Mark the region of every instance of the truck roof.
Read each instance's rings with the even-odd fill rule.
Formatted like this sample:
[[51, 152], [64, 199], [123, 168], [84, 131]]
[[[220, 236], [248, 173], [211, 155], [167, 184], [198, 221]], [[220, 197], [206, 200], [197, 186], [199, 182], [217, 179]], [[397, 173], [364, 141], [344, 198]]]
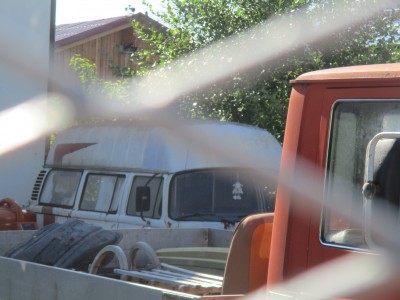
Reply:
[[[51, 146], [46, 160], [45, 167], [57, 167], [99, 169], [129, 169], [170, 173], [192, 169], [223, 167], [246, 167], [246, 165], [239, 165], [227, 159], [202, 153], [198, 144], [186, 143], [179, 133], [174, 132], [165, 128], [134, 123], [108, 123], [95, 125], [71, 128], [57, 134]], [[267, 168], [274, 170], [279, 170], [281, 151], [281, 145], [268, 131], [255, 127], [241, 124], [226, 122], [195, 122], [187, 124], [190, 134], [198, 134], [200, 140], [202, 135], [212, 136], [212, 140], [221, 142], [225, 141], [232, 146], [232, 142], [249, 155], [257, 155], [269, 163]]]
[[324, 81], [344, 81], [357, 79], [367, 81], [371, 80], [378, 81], [384, 80], [386, 81], [392, 79], [397, 81], [400, 77], [400, 63], [394, 63], [392, 64], [384, 64], [368, 65], [354, 66], [335, 68], [310, 72], [306, 73], [291, 81], [292, 84], [305, 83]]

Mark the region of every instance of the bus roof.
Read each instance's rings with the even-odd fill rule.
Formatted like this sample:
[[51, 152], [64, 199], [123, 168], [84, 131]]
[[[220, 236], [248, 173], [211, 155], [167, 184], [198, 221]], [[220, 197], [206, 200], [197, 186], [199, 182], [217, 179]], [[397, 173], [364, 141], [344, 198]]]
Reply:
[[186, 124], [189, 134], [197, 135], [197, 141], [203, 134], [208, 140], [203, 146], [192, 142], [186, 142], [181, 136], [182, 132], [177, 133], [165, 128], [132, 123], [125, 124], [111, 123], [71, 128], [58, 134], [50, 148], [45, 167], [57, 167], [99, 169], [129, 169], [153, 171], [170, 173], [192, 169], [222, 167], [246, 167], [223, 157], [204, 153], [210, 140], [217, 142], [226, 142], [230, 145], [227, 149], [234, 144], [249, 155], [255, 155], [268, 159], [268, 168], [278, 170], [281, 156], [281, 144], [267, 131], [254, 127], [240, 124], [225, 122], [195, 122]]

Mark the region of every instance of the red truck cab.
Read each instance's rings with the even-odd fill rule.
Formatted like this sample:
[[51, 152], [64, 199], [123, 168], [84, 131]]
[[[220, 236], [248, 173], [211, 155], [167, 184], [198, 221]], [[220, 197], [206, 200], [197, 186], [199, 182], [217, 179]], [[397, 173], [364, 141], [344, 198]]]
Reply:
[[[381, 191], [385, 189], [385, 195], [397, 193], [395, 184], [389, 185], [378, 180], [376, 173], [389, 172], [380, 170], [392, 146], [396, 141], [396, 132], [400, 132], [400, 64], [385, 64], [348, 67], [324, 70], [304, 74], [291, 82], [293, 86], [289, 107], [281, 163], [281, 182], [278, 187], [269, 261], [267, 280], [269, 286], [280, 283], [314, 267], [346, 253], [353, 252], [368, 256], [375, 244], [370, 228], [374, 218], [374, 204], [379, 195], [368, 197], [362, 187], [371, 184]], [[287, 186], [285, 182], [304, 184], [302, 177], [307, 176], [302, 168], [306, 164], [313, 165], [313, 179], [308, 181], [313, 194], [312, 201], [294, 189]], [[390, 146], [382, 146], [386, 137], [378, 138], [381, 134], [395, 133], [388, 137]], [[370, 146], [374, 136], [377, 141]], [[355, 216], [357, 221], [352, 220], [349, 216]], [[341, 215], [340, 210], [347, 212]], [[338, 295], [343, 298], [349, 295]]]

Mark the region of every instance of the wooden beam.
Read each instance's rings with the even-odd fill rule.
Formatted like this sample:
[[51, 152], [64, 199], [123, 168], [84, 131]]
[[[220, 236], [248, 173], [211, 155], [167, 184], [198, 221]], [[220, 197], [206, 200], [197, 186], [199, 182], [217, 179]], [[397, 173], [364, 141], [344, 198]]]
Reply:
[[96, 39], [96, 52], [95, 57], [96, 71], [98, 76], [100, 75], [101, 61], [101, 39], [100, 37]]

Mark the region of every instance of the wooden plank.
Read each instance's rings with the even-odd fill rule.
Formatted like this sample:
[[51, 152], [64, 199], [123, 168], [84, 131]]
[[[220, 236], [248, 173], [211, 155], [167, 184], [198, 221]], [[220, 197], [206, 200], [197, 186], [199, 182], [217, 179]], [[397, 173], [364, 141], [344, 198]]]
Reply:
[[194, 275], [183, 274], [181, 273], [173, 272], [161, 269], [152, 269], [151, 271], [147, 271], [145, 270], [140, 272], [150, 272], [172, 278], [180, 278], [185, 279], [197, 285], [200, 285], [210, 287], [221, 287], [222, 285], [222, 278], [219, 280], [212, 280], [205, 277], [198, 276]]
[[221, 285], [215, 286], [209, 284], [200, 280], [194, 280], [189, 277], [175, 276], [171, 276], [156, 272], [158, 270], [150, 271], [130, 271], [119, 269], [114, 269], [114, 272], [118, 274], [127, 276], [132, 278], [132, 280], [139, 280], [137, 279], [145, 280], [151, 285], [155, 286], [163, 283], [165, 287], [174, 290], [188, 291], [191, 293], [200, 295], [207, 294], [221, 294]]
[[161, 262], [161, 266], [166, 269], [169, 270], [177, 272], [182, 272], [182, 273], [190, 275], [190, 276], [201, 277], [212, 279], [216, 281], [221, 282], [223, 281], [223, 278], [224, 277], [207, 274], [196, 272], [184, 269], [174, 266], [162, 263]]
[[98, 76], [102, 75], [101, 74], [101, 39], [99, 38], [96, 39], [95, 52], [95, 57], [96, 71]]

